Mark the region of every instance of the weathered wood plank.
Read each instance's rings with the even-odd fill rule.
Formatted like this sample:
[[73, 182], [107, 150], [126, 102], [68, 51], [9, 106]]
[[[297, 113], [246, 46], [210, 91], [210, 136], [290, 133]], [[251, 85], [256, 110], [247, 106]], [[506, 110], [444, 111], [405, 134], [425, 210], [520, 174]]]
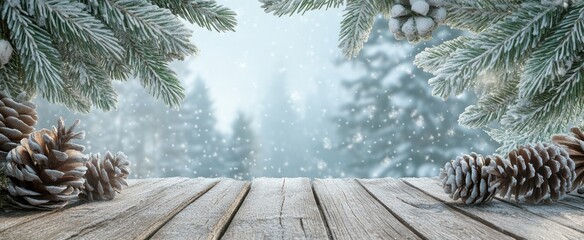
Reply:
[[499, 200], [515, 206], [524, 210], [532, 213], [542, 217], [556, 222], [560, 224], [571, 228], [577, 231], [584, 233], [584, 210], [576, 207], [564, 204], [558, 203], [547, 205], [518, 204], [511, 200], [503, 199], [498, 197]]
[[160, 229], [156, 233], [151, 239], [218, 239], [225, 230], [229, 221], [235, 214], [237, 209], [243, 201], [250, 187], [250, 182], [237, 181], [228, 179], [224, 179], [210, 190], [175, 216]]
[[253, 181], [249, 192], [243, 203], [223, 236], [223, 239], [328, 239], [326, 227], [320, 214], [308, 179], [272, 179], [260, 178]]
[[403, 224], [394, 216], [379, 202], [370, 195], [359, 183], [354, 180], [344, 179], [318, 179], [313, 182], [313, 186], [332, 235], [333, 239], [416, 239], [420, 238], [419, 236]]
[[458, 201], [453, 201], [448, 195], [444, 193], [440, 183], [437, 181], [425, 178], [407, 178], [402, 180], [404, 181], [429, 195], [470, 216], [494, 228], [519, 238], [536, 239], [584, 239], [584, 234], [573, 229], [562, 225], [554, 221], [542, 217], [509, 204], [500, 201], [496, 199], [490, 203], [482, 205], [475, 205], [468, 206]]
[[93, 227], [82, 232], [75, 238], [84, 239], [115, 239], [121, 236], [128, 239], [144, 239], [149, 237], [153, 234], [168, 221], [182, 210], [217, 184], [218, 179], [190, 179], [181, 182], [175, 181], [171, 186], [159, 187], [161, 191], [156, 193], [154, 197], [146, 200], [135, 208], [123, 213], [115, 219], [101, 226]]
[[168, 178], [166, 179], [147, 179], [141, 187], [129, 189], [123, 193], [117, 196], [115, 200], [110, 201], [87, 203], [36, 219], [25, 224], [16, 226], [3, 233], [9, 239], [65, 239], [74, 237], [84, 239], [115, 239], [121, 236], [125, 238], [143, 238], [154, 232], [164, 222], [174, 215], [174, 209], [179, 209], [181, 205], [204, 192], [214, 184], [217, 180], [201, 179]]
[[568, 194], [564, 199], [560, 201], [561, 203], [575, 207], [584, 210], [584, 197], [581, 197], [575, 194]]
[[[33, 220], [50, 214], [57, 213], [63, 210], [62, 208], [61, 210], [49, 211], [37, 211], [17, 210], [13, 210], [6, 212], [2, 212], [0, 209], [0, 234], [8, 229], [20, 224], [24, 224]], [[146, 183], [146, 181], [138, 181], [133, 179], [128, 181], [129, 186], [124, 189], [124, 194], [132, 194], [133, 190], [132, 189], [136, 187]], [[67, 209], [78, 205], [78, 203], [72, 203], [72, 204], [63, 209]]]
[[450, 208], [446, 205], [410, 186], [399, 180], [388, 178], [386, 179], [362, 179], [357, 180], [388, 209], [396, 216], [427, 239], [470, 239], [479, 237], [482, 239], [514, 239]]

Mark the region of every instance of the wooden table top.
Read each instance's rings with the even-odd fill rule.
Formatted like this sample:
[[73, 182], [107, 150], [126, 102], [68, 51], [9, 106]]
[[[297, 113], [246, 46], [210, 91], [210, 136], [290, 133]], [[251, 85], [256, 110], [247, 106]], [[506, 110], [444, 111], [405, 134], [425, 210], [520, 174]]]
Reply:
[[0, 213], [0, 239], [216, 239], [483, 239], [584, 239], [584, 196], [570, 195], [560, 202], [550, 205], [518, 205], [511, 201], [496, 199], [490, 203], [477, 206], [467, 206], [448, 197], [437, 180], [428, 178], [380, 179], [323, 179], [311, 180], [303, 178], [261, 178], [250, 181], [238, 181], [230, 179], [188, 178], [150, 179], [130, 180], [130, 185], [112, 201], [73, 204], [67, 208], [51, 212], [29, 211], [13, 211]]

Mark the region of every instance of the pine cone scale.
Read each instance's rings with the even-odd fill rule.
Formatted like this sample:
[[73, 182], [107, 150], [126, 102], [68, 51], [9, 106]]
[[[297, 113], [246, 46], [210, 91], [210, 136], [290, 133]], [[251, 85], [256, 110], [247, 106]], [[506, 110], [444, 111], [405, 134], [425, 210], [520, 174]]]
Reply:
[[[579, 128], [573, 127], [575, 128], [571, 128], [572, 135], [555, 135], [552, 137], [552, 141], [559, 145], [564, 147], [568, 152], [569, 156], [573, 162], [569, 162], [575, 170], [575, 177], [572, 183], [572, 188], [568, 191], [578, 190], [579, 193], [584, 193], [584, 133]], [[562, 172], [563, 177], [568, 173]]]
[[101, 159], [99, 154], [90, 155], [90, 159], [86, 164], [87, 169], [85, 187], [81, 193], [80, 197], [90, 201], [99, 200], [112, 200], [115, 196], [116, 192], [121, 192], [124, 186], [128, 186], [126, 180], [130, 172], [129, 166], [130, 166], [126, 156], [121, 152], [114, 155], [108, 152], [104, 155], [104, 159]]
[[22, 140], [20, 145], [10, 151], [6, 159], [7, 163], [6, 172], [8, 179], [8, 203], [14, 207], [21, 208], [52, 209], [63, 207], [71, 200], [76, 198], [85, 181], [83, 177], [87, 169], [83, 160], [81, 152], [70, 149], [62, 148], [61, 141], [71, 139], [73, 129], [66, 130], [61, 120], [58, 128], [51, 130], [44, 129], [31, 133], [29, 137]]

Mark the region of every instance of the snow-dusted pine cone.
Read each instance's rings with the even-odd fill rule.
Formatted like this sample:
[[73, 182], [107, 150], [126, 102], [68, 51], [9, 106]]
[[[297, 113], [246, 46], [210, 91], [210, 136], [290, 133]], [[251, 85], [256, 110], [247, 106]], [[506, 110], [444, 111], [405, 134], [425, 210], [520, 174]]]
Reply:
[[548, 203], [562, 199], [565, 194], [571, 189], [571, 185], [575, 177], [575, 165], [573, 160], [569, 156], [567, 151], [563, 148], [554, 144], [538, 143], [540, 144], [522, 146], [510, 152], [507, 159], [495, 159], [494, 165], [491, 165], [488, 172], [494, 176], [494, 180], [491, 184], [491, 188], [499, 188], [500, 195], [509, 198], [514, 195], [517, 202], [538, 203], [544, 202]]
[[575, 163], [575, 171], [576, 175], [575, 179], [572, 183], [572, 191], [577, 189], [579, 194], [584, 194], [584, 133], [578, 128], [575, 127], [571, 129], [573, 136], [569, 135], [554, 135], [552, 138], [553, 142], [565, 148], [567, 151], [570, 157]]
[[64, 125], [64, 121], [60, 119], [57, 126], [50, 130], [44, 129], [31, 133], [29, 137], [22, 140], [19, 146], [10, 151], [6, 159], [7, 192], [8, 190], [7, 203], [14, 208], [37, 209], [54, 209], [63, 207], [72, 199], [77, 198], [78, 194], [84, 183], [84, 177], [86, 170], [87, 157], [83, 154], [84, 146], [70, 142], [74, 139], [83, 139], [85, 132], [73, 132], [80, 121], [76, 121], [68, 130]]
[[455, 200], [460, 199], [467, 204], [481, 203], [491, 201], [495, 194], [497, 189], [495, 188], [491, 188], [489, 184], [492, 180], [492, 177], [486, 171], [486, 167], [491, 164], [493, 158], [489, 156], [485, 158], [481, 154], [472, 153], [469, 155], [466, 154], [459, 157], [446, 163], [444, 168], [440, 170], [440, 179], [442, 179], [444, 191], [449, 194], [451, 198]]
[[35, 105], [28, 101], [24, 101], [25, 95], [23, 94], [19, 95], [16, 99], [12, 99], [7, 95], [0, 92], [0, 161], [5, 160], [6, 155], [19, 144], [21, 139], [27, 138], [30, 133], [34, 131], [34, 127], [37, 123], [38, 117], [35, 109]]
[[126, 155], [119, 151], [116, 155], [112, 155], [110, 152], [106, 152], [104, 159], [102, 161], [99, 154], [95, 154], [91, 155], [86, 165], [88, 170], [85, 176], [86, 181], [83, 190], [80, 194], [80, 198], [90, 201], [103, 200], [111, 200], [115, 198], [116, 192], [121, 192], [124, 186], [128, 186], [126, 181], [130, 173], [130, 163], [127, 159]]
[[391, 10], [391, 18], [389, 22], [389, 27], [395, 38], [399, 40], [406, 39], [411, 43], [416, 43], [422, 40], [427, 40], [431, 38], [433, 30], [446, 19], [447, 12], [443, 5], [443, 0], [397, 0]]
[[6, 64], [8, 63], [11, 58], [13, 51], [13, 49], [9, 41], [5, 40], [6, 39], [1, 39], [0, 42], [0, 68], [1, 68]]

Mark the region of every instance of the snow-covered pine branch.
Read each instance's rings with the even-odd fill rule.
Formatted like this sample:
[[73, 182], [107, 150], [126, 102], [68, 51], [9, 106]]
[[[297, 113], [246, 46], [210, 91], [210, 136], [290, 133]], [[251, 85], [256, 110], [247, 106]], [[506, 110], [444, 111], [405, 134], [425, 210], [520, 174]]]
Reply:
[[234, 31], [234, 29], [237, 24], [235, 17], [236, 13], [229, 9], [218, 4], [213, 0], [152, 0], [156, 4], [161, 7], [168, 8], [172, 13], [185, 19], [192, 23], [196, 24], [209, 30], [213, 30], [221, 32], [230, 31]]
[[177, 107], [184, 97], [184, 91], [174, 73], [168, 67], [169, 62], [196, 53], [197, 49], [190, 41], [191, 33], [177, 17], [182, 17], [189, 21], [211, 30], [222, 31], [232, 31], [236, 25], [234, 12], [218, 4], [213, 0], [79, 0], [75, 1], [65, 0], [2, 1], [0, 8], [0, 17], [3, 23], [0, 29], [0, 40], [10, 45], [2, 54], [7, 62], [0, 67], [0, 87], [15, 96], [24, 91], [30, 98], [38, 93], [51, 102], [63, 104], [76, 111], [87, 112], [93, 107], [108, 110], [115, 109], [117, 102], [117, 95], [112, 86], [113, 80], [125, 80], [136, 75], [152, 95], [163, 100], [168, 106]]
[[[390, 29], [397, 38], [408, 38], [412, 43], [419, 39], [426, 39], [424, 25], [418, 25], [417, 21], [431, 16], [435, 23], [443, 23], [451, 27], [471, 31], [472, 34], [428, 48], [416, 57], [415, 64], [436, 76], [429, 81], [433, 89], [433, 94], [445, 98], [471, 90], [477, 91], [480, 98], [477, 104], [468, 107], [458, 121], [463, 125], [475, 128], [488, 128], [492, 137], [503, 144], [501, 151], [508, 150], [519, 144], [537, 141], [548, 141], [551, 134], [565, 132], [570, 125], [581, 125], [584, 121], [584, 71], [582, 64], [584, 57], [584, 1], [567, 0], [390, 0], [365, 1], [345, 1], [346, 8], [341, 30], [341, 47], [347, 57], [355, 56], [368, 36], [370, 24], [364, 14], [373, 17], [378, 14], [391, 14]], [[303, 0], [261, 0], [267, 12], [279, 11], [276, 15], [291, 14], [319, 8], [309, 4], [328, 2]], [[446, 9], [446, 19], [441, 19], [440, 8]], [[417, 33], [405, 32], [414, 29]], [[292, 5], [302, 3], [308, 5]]]
[[330, 8], [335, 8], [340, 6], [344, 4], [344, 0], [259, 0], [266, 13], [272, 13], [277, 16], [289, 15], [296, 14], [303, 14], [308, 11], [315, 10], [323, 8], [327, 9]]
[[339, 47], [343, 50], [343, 54], [348, 58], [355, 57], [359, 52], [368, 38], [377, 14], [377, 0], [348, 0], [341, 24], [341, 28], [339, 38]]
[[462, 0], [452, 0], [448, 1], [445, 1], [444, 6], [447, 10], [448, 16], [445, 21], [445, 24], [451, 27], [471, 31], [477, 33], [482, 31], [506, 17], [517, 10], [520, 6], [521, 0], [478, 0], [474, 1]]

